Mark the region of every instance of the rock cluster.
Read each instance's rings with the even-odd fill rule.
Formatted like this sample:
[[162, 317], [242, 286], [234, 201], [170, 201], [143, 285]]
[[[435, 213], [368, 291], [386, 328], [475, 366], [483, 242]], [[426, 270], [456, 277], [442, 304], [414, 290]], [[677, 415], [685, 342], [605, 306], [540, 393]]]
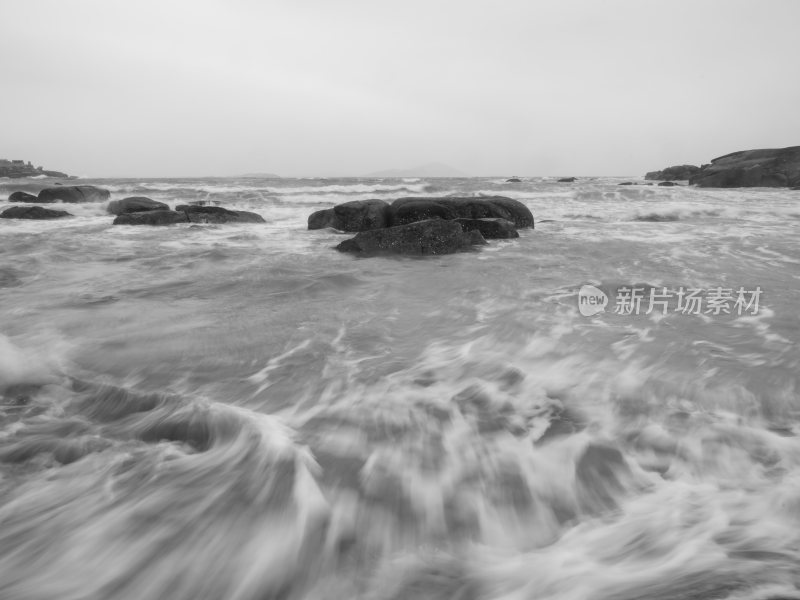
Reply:
[[[173, 211], [167, 204], [141, 196], [135, 196], [109, 202], [106, 208], [107, 212], [116, 216], [113, 225], [164, 225], [178, 223], [265, 223], [264, 218], [254, 212], [232, 210], [217, 206], [211, 206], [202, 201], [177, 206]], [[93, 186], [55, 186], [41, 190], [37, 196], [21, 191], [15, 191], [9, 197], [9, 202], [48, 203], [63, 202], [67, 203], [90, 202], [99, 202], [109, 198], [110, 191]], [[0, 217], [14, 219], [52, 219], [71, 215], [65, 211], [45, 209], [39, 206], [19, 206], [5, 210]]]
[[329, 227], [348, 232], [360, 232], [357, 236], [338, 245], [338, 250], [363, 254], [395, 253], [400, 254], [441, 254], [459, 251], [471, 246], [485, 243], [485, 239], [505, 239], [518, 237], [517, 227], [534, 227], [534, 219], [528, 208], [520, 202], [506, 197], [493, 196], [489, 197], [413, 197], [397, 199], [390, 204], [380, 200], [352, 201], [313, 213], [308, 219], [308, 228], [312, 230]]

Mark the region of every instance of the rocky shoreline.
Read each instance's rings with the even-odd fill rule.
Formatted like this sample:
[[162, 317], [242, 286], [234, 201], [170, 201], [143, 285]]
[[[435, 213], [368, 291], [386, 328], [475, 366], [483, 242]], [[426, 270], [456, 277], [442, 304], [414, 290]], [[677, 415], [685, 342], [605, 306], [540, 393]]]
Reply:
[[[315, 212], [308, 217], [308, 230], [329, 228], [344, 232], [356, 232], [356, 236], [337, 245], [336, 250], [367, 256], [380, 254], [435, 255], [457, 252], [487, 244], [486, 239], [511, 239], [520, 237], [517, 228], [534, 228], [534, 219], [529, 209], [519, 201], [501, 196], [484, 197], [405, 197], [389, 203], [379, 200], [351, 201]], [[113, 225], [138, 225], [161, 226], [182, 223], [266, 223], [265, 219], [257, 213], [208, 205], [202, 201], [179, 205], [172, 209], [166, 204], [141, 195], [108, 202], [105, 211], [114, 216]], [[103, 202], [109, 199], [110, 191], [94, 186], [55, 186], [42, 189], [37, 195], [15, 190], [9, 197], [9, 202], [28, 204], [8, 208], [0, 214], [1, 219], [49, 220], [75, 216], [66, 211], [44, 208], [39, 204]]]
[[778, 149], [762, 149], [739, 151], [718, 157], [699, 167], [692, 165], [682, 165], [670, 167], [661, 171], [648, 172], [645, 176], [646, 180], [687, 180], [689, 184], [699, 187], [725, 188], [748, 187], [787, 187], [794, 188], [800, 185], [800, 145]]
[[41, 167], [34, 167], [30, 162], [26, 162], [22, 160], [12, 160], [0, 159], [0, 178], [5, 178], [14, 179], [35, 177], [70, 178], [66, 173], [56, 171], [46, 170]]

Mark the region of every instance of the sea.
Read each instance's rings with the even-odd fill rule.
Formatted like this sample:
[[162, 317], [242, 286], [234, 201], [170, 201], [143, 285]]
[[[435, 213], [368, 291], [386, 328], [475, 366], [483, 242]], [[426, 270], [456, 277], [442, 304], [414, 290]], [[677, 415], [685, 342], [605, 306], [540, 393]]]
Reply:
[[[158, 227], [113, 225], [105, 202], [59, 206], [75, 217], [49, 221], [0, 220], [0, 598], [4, 600], [412, 600], [771, 600], [800, 598], [800, 194], [784, 189], [705, 189], [648, 185], [640, 179], [589, 177], [561, 184], [555, 178], [375, 179], [112, 179], [71, 181], [107, 188], [114, 199], [140, 195], [174, 205], [198, 201], [260, 213], [266, 224], [189, 224]], [[351, 234], [306, 228], [310, 213], [355, 199], [490, 195], [513, 197], [531, 208], [536, 227], [467, 252], [442, 256], [362, 258], [333, 249]], [[0, 211], [12, 191], [45, 188], [47, 180], [0, 180]]]

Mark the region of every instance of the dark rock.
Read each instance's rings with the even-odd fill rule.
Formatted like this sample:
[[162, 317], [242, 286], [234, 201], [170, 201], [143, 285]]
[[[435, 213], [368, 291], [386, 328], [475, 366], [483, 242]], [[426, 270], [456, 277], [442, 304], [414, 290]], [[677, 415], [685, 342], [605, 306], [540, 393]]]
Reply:
[[800, 190], [800, 186], [794, 186], [790, 188], [790, 190], [794, 190], [795, 191]]
[[651, 214], [643, 215], [639, 216], [634, 219], [635, 221], [648, 222], [671, 222], [678, 221], [679, 217], [677, 215], [661, 214], [653, 213]]
[[657, 184], [659, 186], [675, 186], [679, 185], [671, 181], [663, 181]]
[[124, 213], [117, 216], [113, 222], [114, 225], [166, 225], [178, 223], [185, 223], [189, 221], [187, 213], [169, 210], [152, 210], [142, 212]]
[[67, 203], [98, 202], [107, 200], [110, 195], [109, 191], [98, 187], [86, 185], [80, 185], [78, 186], [58, 186], [44, 189], [40, 191], [37, 200], [38, 203], [50, 203], [59, 201]]
[[618, 185], [623, 186], [628, 186], [635, 185], [634, 182], [629, 182], [629, 181], [627, 182], [623, 182], [618, 184]]
[[387, 227], [389, 226], [389, 205], [381, 200], [362, 200], [346, 202], [329, 209], [318, 211], [308, 217], [308, 229], [312, 230], [329, 227], [348, 232], [356, 232]]
[[565, 178], [561, 178], [557, 181], [559, 182], [564, 183], [571, 183], [576, 181], [578, 179], [575, 177], [566, 177]]
[[703, 166], [700, 171], [690, 179], [690, 183], [702, 187], [790, 187], [800, 185], [800, 145], [781, 149], [763, 149], [735, 152], [712, 160], [710, 164]]
[[191, 201], [186, 204], [194, 206], [217, 206], [221, 205], [221, 201], [215, 200], [197, 200], [195, 201]]
[[38, 206], [20, 206], [8, 208], [0, 214], [0, 218], [13, 219], [33, 219], [38, 220], [53, 219], [71, 216], [71, 214], [65, 211], [48, 209]]
[[521, 179], [516, 177], [513, 177], [506, 180], [507, 183], [517, 183], [521, 182]]
[[519, 234], [512, 222], [505, 219], [494, 218], [470, 219], [460, 218], [455, 220], [460, 223], [464, 231], [479, 231], [484, 239], [501, 239], [518, 238]]
[[156, 201], [146, 197], [140, 197], [130, 197], [119, 200], [111, 201], [107, 207], [107, 211], [111, 214], [118, 215], [126, 213], [140, 212], [154, 210], [169, 210], [169, 206], [164, 203]]
[[235, 211], [216, 206], [181, 205], [176, 207], [176, 211], [184, 213], [189, 221], [195, 223], [264, 223], [265, 219], [256, 213], [245, 211]]
[[534, 221], [533, 216], [528, 208], [519, 201], [500, 196], [488, 197], [453, 197], [435, 198], [417, 197], [401, 198], [394, 201], [390, 206], [390, 225], [395, 226], [435, 218], [450, 220], [458, 218], [476, 219], [485, 218], [500, 218], [508, 220], [514, 223], [516, 227], [533, 227]]
[[432, 219], [381, 229], [375, 229], [358, 233], [354, 238], [344, 241], [335, 248], [340, 251], [367, 255], [384, 254], [429, 255], [449, 254], [467, 249], [473, 245], [486, 243], [478, 231], [465, 232], [459, 223], [451, 220]]
[[38, 201], [36, 196], [23, 191], [16, 191], [9, 195], [8, 200], [10, 202], [19, 202], [34, 203]]
[[645, 176], [645, 180], [687, 180], [698, 173], [701, 168], [694, 165], [678, 165], [676, 166], [672, 166], [660, 171], [648, 172]]

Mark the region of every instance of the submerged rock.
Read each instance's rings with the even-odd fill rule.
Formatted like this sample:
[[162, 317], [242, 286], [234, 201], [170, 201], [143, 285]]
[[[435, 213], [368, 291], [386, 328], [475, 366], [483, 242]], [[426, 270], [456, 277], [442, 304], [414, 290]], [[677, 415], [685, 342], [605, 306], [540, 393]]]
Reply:
[[38, 206], [21, 206], [17, 207], [12, 207], [7, 209], [0, 214], [0, 218], [11, 219], [26, 219], [41, 220], [54, 219], [72, 216], [71, 214], [65, 211], [48, 209]]
[[252, 212], [231, 210], [216, 206], [181, 205], [176, 207], [176, 211], [183, 212], [189, 221], [195, 223], [262, 223], [266, 222], [262, 216]]
[[521, 182], [521, 179], [516, 177], [512, 177], [508, 179], [505, 181], [508, 183], [517, 183]]
[[110, 191], [90, 185], [80, 185], [78, 186], [56, 186], [44, 189], [39, 192], [36, 202], [43, 203], [51, 203], [59, 201], [66, 203], [101, 202], [107, 200], [110, 196]]
[[31, 194], [23, 191], [16, 191], [9, 195], [8, 200], [10, 202], [20, 202], [33, 203], [37, 202], [37, 196]]
[[505, 219], [497, 218], [467, 219], [463, 218], [455, 219], [462, 227], [464, 231], [479, 231], [485, 239], [501, 239], [518, 238], [519, 234], [512, 222]]
[[571, 183], [576, 181], [578, 179], [575, 177], [564, 177], [566, 178], [562, 178], [558, 179], [558, 182], [565, 183]]
[[490, 197], [449, 197], [441, 198], [415, 197], [401, 198], [394, 201], [390, 206], [390, 224], [394, 226], [436, 218], [448, 220], [460, 218], [472, 219], [491, 218], [501, 218], [512, 222], [517, 227], [533, 227], [534, 221], [533, 216], [528, 208], [521, 202], [503, 196], [492, 196]]
[[392, 227], [359, 232], [356, 236], [339, 244], [336, 249], [340, 251], [366, 255], [387, 254], [418, 255], [436, 255], [453, 253], [470, 248], [472, 246], [486, 243], [479, 231], [465, 232], [460, 223], [452, 220], [430, 219]]
[[671, 222], [678, 221], [679, 219], [678, 215], [653, 213], [635, 217], [634, 221], [649, 222]]
[[658, 182], [657, 186], [661, 186], [665, 187], [670, 186], [675, 186], [679, 185], [677, 184], [672, 181], [663, 181], [659, 183]]
[[617, 508], [618, 502], [632, 484], [632, 474], [621, 452], [617, 448], [596, 443], [589, 443], [576, 463], [576, 490], [579, 504], [582, 510], [591, 514], [597, 514]]
[[735, 152], [712, 160], [710, 164], [703, 166], [698, 173], [691, 177], [690, 183], [702, 187], [790, 187], [800, 185], [800, 146], [778, 149], [761, 149]]
[[645, 176], [645, 180], [687, 180], [698, 173], [700, 171], [700, 167], [693, 165], [678, 165], [674, 166], [668, 167], [663, 170], [659, 171], [648, 172]]
[[118, 215], [128, 213], [156, 210], [169, 210], [169, 206], [164, 203], [156, 201], [146, 197], [140, 197], [130, 197], [109, 202], [106, 210], [111, 214]]
[[113, 224], [116, 225], [168, 225], [178, 223], [185, 223], [189, 221], [186, 213], [169, 210], [153, 210], [149, 211], [126, 213], [121, 214], [114, 219]]
[[312, 230], [330, 227], [347, 232], [356, 232], [387, 227], [389, 226], [389, 205], [383, 200], [360, 200], [343, 203], [332, 208], [314, 212], [308, 219], [308, 229]]

